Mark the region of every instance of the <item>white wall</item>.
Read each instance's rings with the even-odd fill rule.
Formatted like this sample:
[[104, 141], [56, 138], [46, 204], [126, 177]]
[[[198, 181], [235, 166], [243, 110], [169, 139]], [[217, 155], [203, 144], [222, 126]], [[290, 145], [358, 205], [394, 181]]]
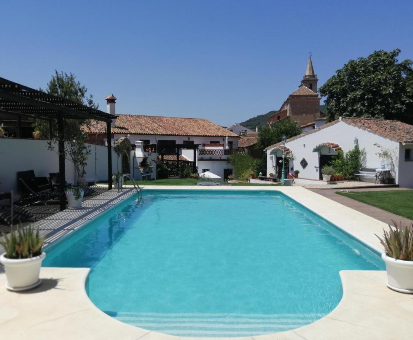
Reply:
[[408, 144], [406, 145], [401, 145], [399, 153], [399, 183], [400, 187], [413, 188], [413, 161], [405, 160], [405, 152], [406, 148], [411, 150], [410, 153], [412, 158], [413, 156], [413, 144]]
[[209, 169], [209, 171], [221, 177], [221, 180], [224, 180], [224, 169], [234, 169], [232, 165], [226, 161], [198, 161], [198, 171], [200, 175], [203, 171], [203, 169]]
[[[295, 157], [294, 163], [294, 170], [300, 170], [300, 178], [319, 179], [319, 152], [313, 152], [313, 149], [320, 144], [327, 142], [331, 142], [336, 143], [346, 152], [353, 149], [355, 145], [355, 140], [357, 137], [360, 149], [365, 149], [367, 158], [366, 168], [380, 168], [382, 162], [377, 153], [381, 150], [373, 144], [377, 143], [387, 149], [399, 151], [399, 143], [347, 124], [343, 122], [339, 122], [329, 127], [319, 130], [314, 130], [314, 132], [286, 143], [286, 145], [293, 153]], [[270, 157], [271, 150], [267, 150], [267, 173], [273, 172]], [[299, 164], [304, 157], [308, 163], [305, 169]], [[325, 149], [322, 153], [325, 154]]]
[[[19, 139], [0, 138], [0, 192], [8, 192], [13, 190], [18, 198], [17, 172], [21, 171], [34, 170], [36, 177], [48, 177], [49, 173], [58, 172], [58, 153], [47, 150], [47, 140]], [[91, 151], [86, 169], [86, 177], [88, 181], [95, 181], [95, 176], [98, 181], [107, 180], [107, 148], [103, 146], [90, 145]], [[74, 164], [67, 160], [65, 169], [67, 182], [74, 182], [75, 171]], [[117, 167], [116, 162], [117, 158], [116, 153], [112, 151], [113, 172], [117, 172]]]

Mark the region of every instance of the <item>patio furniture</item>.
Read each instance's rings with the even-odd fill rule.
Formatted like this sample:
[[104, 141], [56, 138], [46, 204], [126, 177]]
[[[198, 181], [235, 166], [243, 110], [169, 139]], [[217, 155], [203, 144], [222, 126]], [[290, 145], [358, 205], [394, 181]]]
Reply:
[[377, 172], [375, 168], [362, 168], [359, 172], [359, 173], [353, 175], [356, 176], [360, 182], [362, 177], [370, 179], [374, 179], [374, 183], [376, 183], [378, 178]]
[[21, 199], [16, 202], [17, 205], [27, 205], [35, 203], [40, 201], [46, 205], [46, 201], [58, 198], [59, 196], [57, 191], [53, 191], [51, 186], [47, 177], [36, 177], [33, 170], [29, 170], [27, 171], [17, 172], [18, 182], [19, 188], [21, 195]]
[[0, 201], [5, 200], [9, 200], [9, 204], [5, 205], [0, 205], [0, 224], [13, 225], [11, 224], [21, 223], [25, 222], [33, 218], [32, 214], [24, 208], [18, 206], [14, 206], [12, 200], [12, 193], [9, 192], [5, 193], [0, 193]]

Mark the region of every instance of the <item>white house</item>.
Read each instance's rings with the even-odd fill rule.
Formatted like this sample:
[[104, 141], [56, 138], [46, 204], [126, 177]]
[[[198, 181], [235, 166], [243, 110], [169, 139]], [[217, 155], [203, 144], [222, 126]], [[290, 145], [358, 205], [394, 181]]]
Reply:
[[[233, 166], [228, 163], [229, 154], [238, 149], [238, 141], [240, 137], [236, 134], [205, 119], [138, 115], [116, 114], [118, 117], [112, 126], [112, 137], [115, 141], [121, 137], [127, 137], [133, 146], [138, 141], [143, 141], [143, 149], [159, 153], [163, 149], [178, 150], [179, 154], [167, 154], [163, 157], [166, 161], [173, 162], [179, 155], [179, 160], [183, 162], [195, 162], [199, 173], [210, 171], [225, 179], [233, 173]], [[104, 144], [106, 140], [106, 125], [99, 122], [94, 122], [88, 127], [89, 143]], [[114, 113], [116, 97], [112, 95], [106, 98], [108, 105], [108, 112]], [[177, 145], [184, 146], [179, 148], [173, 148]], [[192, 148], [197, 145], [196, 151]]]
[[[293, 159], [285, 166], [288, 173], [298, 169], [300, 178], [317, 180], [322, 178], [321, 169], [325, 164], [329, 163], [338, 150], [343, 150], [345, 153], [353, 149], [356, 144], [366, 152], [365, 168], [374, 169], [390, 169], [397, 184], [403, 187], [413, 188], [413, 126], [402, 122], [379, 119], [361, 118], [344, 118], [326, 124], [316, 129], [307, 131], [286, 141], [284, 151], [293, 155]], [[267, 155], [267, 173], [274, 173], [279, 177], [282, 169], [281, 165], [283, 144], [279, 143], [265, 148]], [[384, 152], [388, 157], [383, 157]]]
[[232, 132], [238, 135], [242, 135], [246, 136], [247, 135], [254, 134], [256, 131], [250, 129], [243, 126], [238, 123], [235, 124], [230, 126], [227, 129]]

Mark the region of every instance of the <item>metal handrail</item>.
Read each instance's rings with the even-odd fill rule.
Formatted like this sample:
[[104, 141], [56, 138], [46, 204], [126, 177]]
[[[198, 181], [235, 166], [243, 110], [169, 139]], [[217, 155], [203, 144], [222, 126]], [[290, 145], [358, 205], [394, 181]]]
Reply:
[[141, 192], [142, 190], [139, 185], [139, 184], [135, 182], [134, 178], [129, 174], [122, 174], [123, 178], [127, 178], [132, 182], [135, 189], [140, 195], [139, 194], [139, 199], [143, 198], [142, 197], [142, 192]]

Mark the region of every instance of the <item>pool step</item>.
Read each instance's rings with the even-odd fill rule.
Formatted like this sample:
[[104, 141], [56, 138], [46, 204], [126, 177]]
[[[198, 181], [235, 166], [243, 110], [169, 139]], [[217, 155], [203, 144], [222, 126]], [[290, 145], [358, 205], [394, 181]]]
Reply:
[[218, 314], [182, 313], [178, 314], [158, 313], [111, 312], [106, 313], [122, 322], [142, 328], [172, 335], [183, 336], [194, 336], [225, 337], [248, 336], [266, 334], [280, 332], [301, 327], [317, 320], [324, 316], [324, 314], [260, 314]]

